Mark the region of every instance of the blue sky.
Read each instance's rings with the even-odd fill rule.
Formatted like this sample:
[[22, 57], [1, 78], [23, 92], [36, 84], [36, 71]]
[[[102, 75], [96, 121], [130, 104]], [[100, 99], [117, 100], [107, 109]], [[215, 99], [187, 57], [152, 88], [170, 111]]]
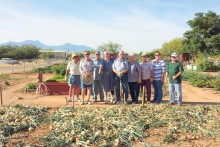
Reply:
[[96, 48], [103, 43], [111, 41], [116, 42], [122, 45], [124, 50], [129, 52], [136, 51], [149, 51], [153, 49], [160, 48], [162, 44], [176, 37], [181, 37], [184, 32], [190, 29], [186, 22], [193, 18], [195, 13], [200, 12], [207, 12], [210, 10], [220, 14], [220, 1], [216, 0], [209, 1], [205, 0], [196, 1], [190, 0], [180, 1], [182, 0], [6, 0], [0, 0], [0, 43], [10, 41], [39, 40], [48, 45], [58, 45], [66, 43], [81, 44]]

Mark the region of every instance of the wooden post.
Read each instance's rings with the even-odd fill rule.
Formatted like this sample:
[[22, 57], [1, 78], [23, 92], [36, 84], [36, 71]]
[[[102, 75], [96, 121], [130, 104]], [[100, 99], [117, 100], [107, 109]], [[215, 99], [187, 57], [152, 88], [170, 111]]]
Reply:
[[2, 93], [2, 88], [0, 84], [0, 98], [1, 106], [3, 106], [3, 102]]
[[143, 86], [142, 97], [142, 107], [144, 107], [145, 97], [145, 86]]

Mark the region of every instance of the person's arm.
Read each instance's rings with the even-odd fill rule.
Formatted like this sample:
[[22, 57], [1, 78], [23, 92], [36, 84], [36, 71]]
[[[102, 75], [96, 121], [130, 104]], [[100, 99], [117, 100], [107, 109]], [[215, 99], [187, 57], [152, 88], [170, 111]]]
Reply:
[[141, 83], [142, 82], [141, 75], [141, 67], [139, 63], [138, 64], [138, 81], [136, 82]]
[[126, 66], [125, 70], [124, 70], [121, 72], [120, 72], [122, 75], [128, 72], [129, 67], [128, 66], [128, 62], [125, 62], [125, 68]]
[[174, 81], [175, 80], [180, 76], [183, 74], [184, 70], [182, 64], [180, 62], [179, 68], [179, 72], [174, 76], [173, 77]]
[[115, 61], [116, 63], [116, 59], [113, 63], [112, 68], [113, 72], [117, 75], [120, 76], [120, 72], [118, 72], [115, 68], [115, 63], [116, 65]]
[[162, 68], [161, 80], [163, 83], [165, 75], [166, 71], [166, 64], [163, 60], [163, 63], [161, 64]]
[[66, 69], [65, 80], [65, 82], [68, 78], [70, 70], [70, 67], [69, 62]]
[[103, 71], [103, 66], [104, 62], [102, 61], [101, 60], [101, 64], [99, 68], [99, 73], [100, 75]]
[[166, 83], [168, 81], [169, 73], [169, 64], [168, 62], [166, 69], [166, 73], [164, 81], [165, 80], [164, 82]]
[[153, 74], [153, 64], [151, 62], [150, 67], [150, 82], [152, 83], [154, 79]]
[[79, 69], [82, 76], [84, 76], [86, 74], [83, 70], [82, 68], [82, 64], [83, 60], [81, 60], [80, 63]]

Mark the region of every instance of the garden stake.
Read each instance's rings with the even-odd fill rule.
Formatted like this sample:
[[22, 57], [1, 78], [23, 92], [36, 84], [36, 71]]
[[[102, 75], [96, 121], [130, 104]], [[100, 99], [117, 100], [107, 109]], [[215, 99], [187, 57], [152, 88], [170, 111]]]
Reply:
[[0, 97], [1, 101], [0, 99], [1, 103], [1, 106], [3, 106], [3, 104], [2, 93], [2, 89], [0, 85]]
[[142, 99], [142, 107], [144, 107], [145, 97], [145, 86], [143, 86], [143, 90]]
[[72, 106], [74, 109], [74, 87], [72, 90]]

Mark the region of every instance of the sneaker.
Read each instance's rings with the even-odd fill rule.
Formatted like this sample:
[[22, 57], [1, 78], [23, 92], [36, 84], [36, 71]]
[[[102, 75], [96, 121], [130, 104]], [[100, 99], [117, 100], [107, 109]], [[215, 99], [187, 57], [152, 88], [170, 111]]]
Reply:
[[93, 103], [97, 102], [97, 100], [95, 99], [93, 99]]
[[91, 104], [89, 100], [88, 99], [87, 103], [89, 106]]
[[104, 99], [100, 99], [100, 102], [104, 102]]
[[120, 105], [122, 103], [120, 101], [116, 101], [116, 105]]
[[178, 106], [182, 106], [182, 103], [181, 103], [179, 104], [178, 105]]
[[170, 102], [169, 105], [175, 105], [175, 103]]
[[108, 104], [108, 100], [105, 100], [105, 104]]
[[83, 105], [84, 103], [84, 101], [81, 101], [80, 104]]
[[114, 102], [114, 98], [112, 97], [110, 101], [112, 104]]

